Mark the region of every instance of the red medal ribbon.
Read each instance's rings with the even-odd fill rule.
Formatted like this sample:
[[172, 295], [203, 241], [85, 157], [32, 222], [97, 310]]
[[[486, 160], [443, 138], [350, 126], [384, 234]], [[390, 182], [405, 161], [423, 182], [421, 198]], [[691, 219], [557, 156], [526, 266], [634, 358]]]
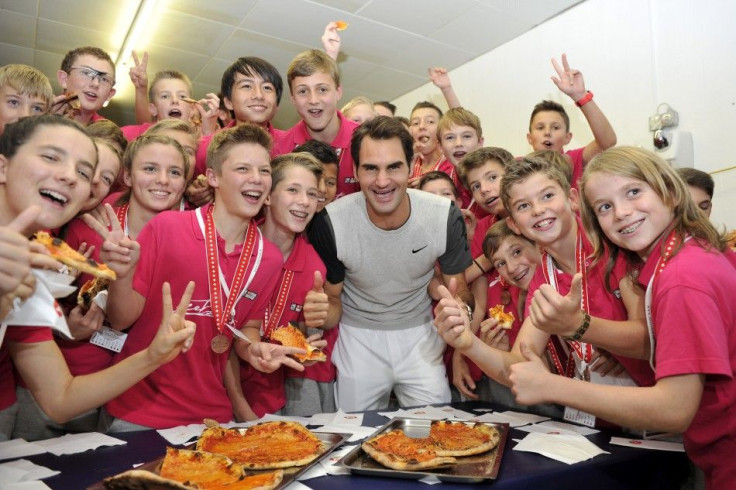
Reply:
[[208, 266], [208, 276], [213, 315], [219, 334], [224, 334], [228, 315], [234, 315], [234, 307], [240, 297], [246, 270], [250, 260], [257, 234], [257, 227], [251, 223], [248, 227], [242, 250], [230, 288], [224, 310], [222, 306], [222, 292], [219, 279], [220, 271], [215, 223], [212, 215], [213, 205], [208, 210], [204, 220], [205, 226], [205, 241]]
[[[422, 172], [423, 162], [423, 155], [418, 155], [415, 159], [412, 174], [409, 178], [415, 178], [420, 177], [425, 174]], [[437, 171], [441, 162], [442, 162], [444, 158], [444, 154], [441, 153], [438, 159], [433, 167], [430, 171]]]
[[127, 237], [127, 214], [129, 207], [129, 203], [125, 203], [118, 208], [116, 212], [116, 215], [122, 229], [126, 232]]
[[279, 326], [281, 319], [289, 293], [294, 273], [292, 270], [285, 269], [278, 292], [276, 303], [273, 308], [266, 311], [266, 320], [263, 335], [266, 338], [270, 338], [272, 332]]

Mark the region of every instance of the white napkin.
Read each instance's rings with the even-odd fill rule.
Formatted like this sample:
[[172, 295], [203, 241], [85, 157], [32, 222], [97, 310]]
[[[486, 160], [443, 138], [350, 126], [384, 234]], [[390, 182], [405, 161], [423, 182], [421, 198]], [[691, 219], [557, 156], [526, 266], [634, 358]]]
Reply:
[[76, 291], [77, 287], [72, 285], [76, 277], [67, 273], [41, 269], [33, 271], [39, 273], [36, 275], [44, 278], [46, 284], [54, 298], [63, 298]]
[[518, 429], [526, 432], [535, 433], [555, 435], [560, 434], [569, 435], [573, 435], [577, 434], [582, 435], [590, 435], [600, 432], [598, 430], [582, 426], [549, 420], [544, 422], [532, 425], [521, 427]]
[[420, 482], [431, 485], [442, 483], [440, 479], [437, 476], [433, 475], [429, 475], [419, 480]]
[[284, 488], [287, 490], [312, 490], [307, 486], [301, 483], [297, 480], [293, 480], [289, 485]]
[[629, 439], [618, 437], [612, 437], [609, 444], [631, 447], [658, 450], [680, 452], [685, 452], [683, 443], [653, 440]]
[[64, 316], [52, 293], [55, 286], [47, 282], [45, 270], [31, 269], [36, 279], [36, 287], [34, 293], [26, 300], [13, 308], [3, 320], [3, 324], [18, 326], [50, 327], [59, 331], [69, 338], [73, 338], [70, 332]]
[[7, 483], [13, 483], [17, 482], [38, 480], [50, 477], [59, 474], [59, 471], [52, 470], [43, 466], [37, 465], [26, 459], [11, 461], [6, 463], [0, 464], [0, 481]]
[[581, 435], [577, 434], [559, 434], [555, 435], [535, 433], [529, 433], [524, 439], [520, 440], [513, 450], [532, 452], [540, 454], [552, 459], [568, 464], [572, 464], [584, 461], [592, 458], [600, 454], [611, 454], [604, 451]]
[[206, 427], [204, 424], [189, 424], [191, 425], [173, 427], [173, 428], [157, 430], [158, 433], [172, 445], [181, 445], [188, 441], [194, 437], [198, 437]]
[[503, 412], [498, 412], [486, 413], [480, 416], [476, 416], [471, 420], [480, 422], [503, 423], [508, 423], [510, 427], [518, 427], [543, 421], [550, 420], [550, 418], [537, 415], [510, 411]]
[[17, 438], [19, 439], [13, 439], [8, 441], [0, 442], [0, 460], [7, 459], [18, 458], [47, 452], [47, 450], [37, 444], [28, 442], [23, 439]]
[[0, 490], [52, 490], [46, 484], [40, 481], [22, 481], [24, 482], [9, 483], [5, 484], [5, 483], [0, 484]]
[[36, 442], [36, 444], [45, 448], [50, 452], [58, 456], [68, 454], [73, 454], [82, 452], [104, 446], [114, 446], [127, 444], [126, 441], [111, 437], [100, 433], [91, 432], [89, 433], [69, 434], [56, 438]]

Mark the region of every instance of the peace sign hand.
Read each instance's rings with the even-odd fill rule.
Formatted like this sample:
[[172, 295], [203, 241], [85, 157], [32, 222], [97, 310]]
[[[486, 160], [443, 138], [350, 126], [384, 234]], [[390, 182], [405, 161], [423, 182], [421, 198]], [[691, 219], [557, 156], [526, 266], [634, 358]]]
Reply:
[[126, 235], [112, 207], [109, 203], [105, 203], [105, 209], [110, 226], [109, 230], [102, 222], [98, 221], [90, 215], [86, 214], [82, 216], [83, 221], [99, 234], [104, 240], [100, 250], [100, 260], [109, 266], [112, 270], [116, 272], [118, 279], [126, 277], [134, 271], [140, 255], [140, 244]]
[[561, 55], [562, 67], [553, 57], [552, 63], [558, 77], [551, 77], [552, 80], [561, 91], [570, 97], [573, 101], [577, 101], [586, 95], [585, 85], [582, 72], [576, 69], [571, 69], [567, 60], [566, 54]]
[[161, 323], [158, 332], [147, 349], [148, 354], [153, 362], [157, 364], [164, 364], [174, 359], [178, 354], [187, 352], [193, 344], [196, 327], [195, 323], [184, 318], [196, 284], [191, 280], [187, 286], [176, 309], [174, 311], [169, 282], [165, 282], [162, 287], [162, 298], [163, 306]]
[[148, 86], [147, 69], [148, 57], [148, 53], [144, 52], [142, 59], [140, 61], [134, 50], [132, 54], [134, 62], [134, 67], [130, 68], [129, 73], [131, 81], [136, 89], [147, 90]]

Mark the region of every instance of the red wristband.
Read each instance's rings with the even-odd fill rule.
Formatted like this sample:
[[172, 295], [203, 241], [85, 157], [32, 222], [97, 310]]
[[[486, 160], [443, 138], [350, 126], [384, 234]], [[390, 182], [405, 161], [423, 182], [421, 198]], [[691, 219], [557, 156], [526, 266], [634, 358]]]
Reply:
[[582, 107], [593, 99], [594, 95], [591, 91], [587, 91], [585, 95], [574, 103], [579, 107]]

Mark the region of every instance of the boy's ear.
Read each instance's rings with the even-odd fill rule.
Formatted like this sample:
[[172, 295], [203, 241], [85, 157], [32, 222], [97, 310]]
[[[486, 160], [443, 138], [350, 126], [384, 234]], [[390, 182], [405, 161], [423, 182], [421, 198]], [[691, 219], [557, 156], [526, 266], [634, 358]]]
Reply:
[[149, 111], [153, 119], [156, 120], [156, 119], [158, 115], [158, 111], [154, 103], [149, 103]]
[[67, 86], [68, 73], [62, 70], [58, 70], [57, 73], [57, 80], [62, 89], [66, 90]]
[[0, 184], [6, 184], [7, 182], [6, 176], [8, 163], [8, 159], [4, 155], [0, 155]]
[[481, 137], [479, 139], [479, 147], [483, 147], [484, 145], [484, 139], [485, 138]]
[[573, 136], [574, 135], [570, 132], [568, 132], [565, 139], [565, 143], [564, 146], [567, 146], [570, 142]]
[[214, 169], [208, 167], [206, 170], [206, 174], [208, 183], [210, 187], [215, 188], [219, 187], [219, 182], [218, 184], [216, 173], [215, 175]]
[[116, 91], [116, 89], [115, 88], [111, 88], [108, 95], [106, 99], [106, 102], [111, 100], [114, 95], [115, 95]]
[[514, 233], [518, 235], [522, 235], [522, 233], [520, 229], [511, 216], [505, 217], [506, 221], [506, 222], [509, 227]]
[[527, 137], [527, 141], [530, 146], [533, 146], [532, 138], [531, 133], [528, 132], [526, 136]]
[[132, 180], [130, 175], [130, 171], [126, 168], [124, 168], [123, 171], [123, 181], [127, 187], [132, 187]]
[[571, 205], [571, 209], [578, 214], [580, 210], [580, 195], [578, 189], [572, 187], [569, 192], [569, 200]]
[[224, 97], [223, 101], [225, 106], [229, 111], [233, 111], [234, 110], [234, 106], [231, 101], [228, 97]]
[[342, 97], [342, 86], [338, 86], [337, 89], [337, 100], [339, 101]]

